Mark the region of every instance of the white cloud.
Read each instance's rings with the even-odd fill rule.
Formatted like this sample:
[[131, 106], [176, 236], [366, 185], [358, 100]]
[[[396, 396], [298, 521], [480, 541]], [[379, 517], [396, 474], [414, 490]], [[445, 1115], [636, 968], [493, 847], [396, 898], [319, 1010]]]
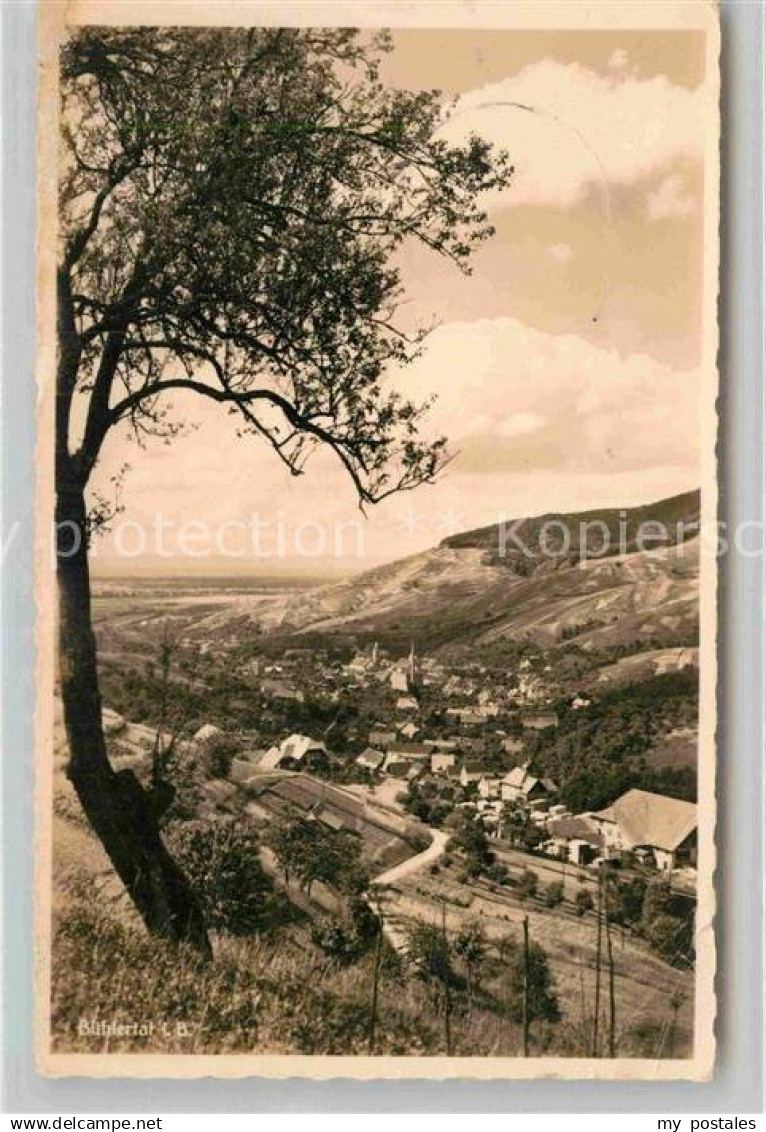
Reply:
[[569, 244], [563, 243], [556, 243], [551, 245], [546, 249], [548, 256], [558, 263], [563, 264], [569, 262], [572, 258], [574, 253], [572, 248]]
[[418, 400], [437, 394], [431, 428], [450, 437], [461, 454], [455, 470], [467, 473], [507, 473], [529, 468], [609, 474], [670, 465], [691, 468], [698, 462], [697, 404], [699, 377], [696, 371], [678, 371], [642, 354], [623, 356], [575, 336], [548, 334], [509, 318], [448, 324], [433, 332], [426, 352], [398, 383]]
[[606, 77], [578, 64], [564, 64], [548, 59], [528, 66], [512, 78], [471, 91], [460, 98], [444, 135], [457, 140], [474, 131], [508, 150], [517, 172], [511, 185], [494, 204], [543, 204], [570, 207], [582, 199], [590, 185], [600, 185], [605, 199], [611, 185], [629, 185], [676, 160], [700, 158], [702, 147], [704, 91], [675, 86], [663, 75], [641, 80], [622, 70]]
[[656, 188], [647, 195], [646, 202], [646, 213], [648, 218], [653, 221], [682, 217], [693, 214], [696, 210], [696, 202], [690, 194], [684, 192], [684, 179], [679, 175], [671, 175], [664, 178]]
[[[698, 482], [698, 373], [671, 369], [644, 355], [620, 356], [573, 335], [546, 334], [509, 318], [442, 325], [429, 337], [423, 357], [391, 380], [417, 401], [438, 394], [428, 432], [447, 435], [457, 456], [437, 485], [391, 499], [373, 510], [361, 526], [366, 563], [398, 558], [435, 544], [445, 535], [438, 518], [452, 512], [457, 530], [495, 522], [502, 511], [511, 516], [645, 502], [695, 487]], [[158, 514], [171, 525], [166, 539], [170, 546], [181, 523], [202, 521], [214, 531], [233, 521], [268, 520], [263, 545], [272, 546], [277, 518], [288, 533], [307, 522], [319, 525], [329, 541], [339, 527], [360, 523], [360, 515], [351, 483], [331, 453], [317, 451], [302, 478], [292, 479], [269, 447], [253, 438], [235, 439], [233, 422], [217, 405], [190, 394], [176, 398], [179, 417], [197, 420], [199, 429], [167, 446], [157, 442], [141, 453], [124, 442], [124, 429], [111, 434], [94, 486], [109, 494], [109, 477], [126, 458], [133, 465], [125, 484], [125, 519], [150, 529]], [[280, 564], [259, 558], [228, 563], [233, 568], [278, 569]], [[344, 532], [342, 545], [355, 566], [356, 537]], [[97, 546], [98, 562], [110, 562], [109, 539]], [[204, 571], [207, 558], [196, 564]]]

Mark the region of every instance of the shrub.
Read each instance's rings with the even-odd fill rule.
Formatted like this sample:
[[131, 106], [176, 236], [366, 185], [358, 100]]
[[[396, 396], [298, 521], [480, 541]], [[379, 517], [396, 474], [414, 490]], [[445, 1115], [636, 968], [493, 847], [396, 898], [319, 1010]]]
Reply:
[[534, 897], [538, 888], [538, 877], [536, 873], [526, 867], [523, 871], [518, 883], [517, 889], [522, 899]]
[[686, 929], [685, 921], [677, 917], [663, 914], [656, 917], [644, 929], [646, 937], [652, 948], [668, 962], [673, 962], [680, 958], [685, 950], [685, 942], [684, 937]]
[[312, 928], [312, 940], [327, 955], [344, 964], [354, 962], [368, 949], [373, 940], [377, 938], [379, 927], [378, 918], [364, 901], [359, 899], [351, 902], [346, 915], [325, 916], [315, 922]]
[[532, 942], [529, 947], [528, 966], [526, 974], [523, 949], [517, 944], [510, 944], [510, 996], [511, 1015], [515, 1021], [521, 1022], [523, 1017], [524, 988], [526, 980], [528, 984], [528, 1002], [530, 1019], [539, 1019], [551, 1022], [560, 1020], [561, 1014], [553, 978], [550, 971], [547, 954], [539, 944]]
[[258, 931], [272, 921], [278, 906], [283, 902], [274, 895], [273, 885], [263, 871], [259, 857], [259, 841], [255, 828], [247, 824], [188, 822], [172, 830], [169, 838], [180, 865], [203, 905], [206, 920], [210, 928], [234, 935], [248, 935]]
[[587, 912], [593, 910], [594, 904], [591, 893], [585, 888], [579, 888], [575, 896], [575, 911], [578, 916], [582, 916]]
[[214, 779], [227, 779], [230, 773], [232, 762], [241, 749], [240, 744], [229, 735], [211, 736], [204, 745], [204, 758], [208, 776]]
[[553, 908], [561, 904], [564, 898], [564, 884], [560, 881], [554, 881], [547, 886], [545, 893], [545, 902], [547, 907]]

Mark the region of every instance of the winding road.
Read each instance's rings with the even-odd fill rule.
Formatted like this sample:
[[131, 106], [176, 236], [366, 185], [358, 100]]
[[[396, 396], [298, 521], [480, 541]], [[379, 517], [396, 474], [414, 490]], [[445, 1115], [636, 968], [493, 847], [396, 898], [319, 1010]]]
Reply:
[[407, 934], [392, 917], [384, 905], [381, 892], [377, 900], [374, 894], [375, 889], [391, 885], [435, 862], [444, 854], [449, 838], [445, 832], [428, 826], [432, 840], [430, 845], [422, 852], [404, 861], [373, 879], [370, 886], [373, 894], [366, 901], [375, 914], [380, 914], [383, 933], [396, 952], [407, 953], [409, 942]]

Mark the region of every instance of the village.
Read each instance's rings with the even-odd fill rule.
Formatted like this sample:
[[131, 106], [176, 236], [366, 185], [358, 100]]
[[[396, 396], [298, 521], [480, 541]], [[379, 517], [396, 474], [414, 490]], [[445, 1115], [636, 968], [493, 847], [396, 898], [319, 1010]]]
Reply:
[[[403, 810], [412, 807], [412, 798], [427, 792], [443, 801], [442, 822], [449, 814], [444, 809], [463, 810], [483, 826], [489, 838], [520, 845], [579, 866], [619, 865], [626, 861], [656, 870], [688, 890], [694, 883], [696, 808], [693, 803], [632, 788], [600, 811], [573, 814], [558, 800], [559, 786], [549, 777], [539, 775], [524, 757], [525, 737], [559, 727], [559, 717], [550, 707], [554, 689], [548, 665], [538, 672], [530, 659], [521, 660], [512, 688], [488, 685], [476, 673], [456, 674], [431, 657], [418, 662], [413, 645], [406, 661], [391, 663], [376, 643], [341, 667], [341, 672], [359, 692], [376, 686], [388, 692], [389, 715], [368, 727], [363, 750], [346, 763], [347, 777], [361, 779], [350, 787], [375, 802]], [[230, 780], [245, 787], [267, 772], [298, 770], [325, 778], [332, 756], [324, 737], [294, 732], [268, 749], [244, 751], [231, 763]], [[302, 696], [300, 689], [286, 676], [308, 653], [295, 649], [278, 664], [267, 665], [262, 685], [263, 693], [285, 698]], [[437, 736], [422, 719], [421, 700], [434, 687], [451, 703], [440, 718]], [[588, 706], [588, 698], [575, 694], [567, 705], [573, 713]], [[510, 721], [511, 734], [498, 724]]]
[[[601, 970], [618, 1002], [616, 1020], [602, 1019], [602, 1043], [610, 1033], [622, 1050], [684, 1049], [692, 1033], [697, 812], [691, 766], [671, 765], [692, 750], [697, 698], [696, 653], [686, 645], [585, 651], [568, 641], [553, 649], [525, 639], [432, 648], [405, 632], [252, 632], [229, 616], [224, 626], [208, 620], [208, 610], [151, 603], [133, 603], [102, 639], [103, 720], [112, 764], [150, 784], [159, 753], [175, 798], [165, 817], [168, 843], [176, 849], [186, 836], [236, 836], [284, 905], [285, 928], [264, 928], [290, 948], [315, 949], [341, 963], [363, 962], [358, 951], [359, 900], [376, 919], [394, 964], [415, 973], [438, 927], [460, 969], [459, 950], [469, 938], [487, 955], [515, 954], [525, 931], [546, 962], [565, 1028], [550, 1021], [557, 1045], [592, 1050], [593, 998]], [[503, 995], [490, 959], [485, 993]], [[289, 926], [296, 914], [304, 928]]]
[[[296, 646], [284, 649], [277, 657], [257, 656], [243, 661], [218, 645], [217, 667], [236, 668], [240, 680], [258, 689], [263, 702], [274, 710], [262, 713], [257, 730], [227, 727], [220, 721], [202, 723], [190, 738], [192, 747], [219, 746], [224, 750], [223, 774], [204, 784], [208, 813], [239, 808], [238, 797], [262, 794], [275, 780], [296, 777], [309, 784], [304, 812], [332, 826], [359, 832], [360, 822], [356, 809], [336, 803], [340, 797], [358, 799], [383, 827], [401, 828], [401, 821], [411, 817], [429, 830], [454, 828], [457, 822], [472, 821], [494, 847], [536, 860], [560, 861], [597, 876], [600, 867], [666, 880], [676, 890], [694, 896], [696, 876], [696, 804], [650, 790], [631, 788], [608, 799], [608, 805], [574, 813], [561, 798], [561, 783], [538, 767], [536, 754], [567, 720], [590, 708], [589, 694], [565, 692], [544, 655], [522, 657], [514, 669], [499, 673], [474, 662], [452, 662], [433, 656], [418, 657], [413, 643], [406, 655], [395, 660], [375, 641], [344, 659], [330, 659], [327, 650]], [[306, 727], [307, 702], [326, 706], [331, 723]], [[353, 724], [341, 723], [342, 704], [355, 702]], [[267, 747], [262, 741], [269, 732], [273, 740]], [[269, 815], [255, 804], [261, 820]]]

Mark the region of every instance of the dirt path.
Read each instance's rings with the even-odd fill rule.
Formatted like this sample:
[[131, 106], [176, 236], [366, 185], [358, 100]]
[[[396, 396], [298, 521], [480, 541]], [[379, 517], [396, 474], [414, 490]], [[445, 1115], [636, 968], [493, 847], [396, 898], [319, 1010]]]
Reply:
[[428, 826], [428, 831], [432, 838], [432, 842], [423, 852], [405, 860], [398, 865], [381, 874], [372, 881], [372, 885], [388, 885], [393, 884], [439, 859], [445, 851], [449, 838], [443, 831]]
[[409, 937], [391, 913], [384, 890], [386, 886], [393, 885], [436, 861], [444, 854], [449, 838], [443, 831], [428, 826], [432, 840], [430, 845], [423, 851], [381, 874], [371, 882], [371, 888], [379, 890], [377, 896], [373, 895], [367, 901], [371, 909], [381, 917], [383, 933], [393, 948], [400, 953], [406, 953], [409, 946]]

